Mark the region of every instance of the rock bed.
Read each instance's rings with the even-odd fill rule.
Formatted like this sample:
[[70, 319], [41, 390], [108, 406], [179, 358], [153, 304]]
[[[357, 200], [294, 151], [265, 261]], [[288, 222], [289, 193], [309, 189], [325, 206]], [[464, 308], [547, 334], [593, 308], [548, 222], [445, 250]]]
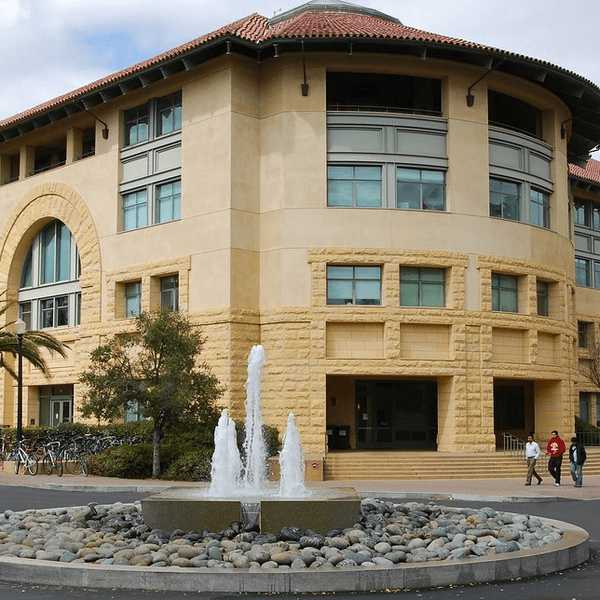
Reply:
[[450, 507], [414, 502], [399, 504], [371, 498], [362, 501], [362, 516], [353, 528], [328, 531], [325, 535], [286, 526], [278, 535], [244, 531], [241, 523], [233, 523], [229, 529], [217, 533], [150, 530], [144, 523], [140, 504], [95, 505], [47, 510], [7, 511], [0, 513], [0, 556], [74, 563], [94, 563], [100, 565], [206, 568], [284, 569], [364, 567], [394, 567], [402, 564], [475, 558], [533, 548], [559, 541], [564, 531], [529, 515], [496, 511], [490, 508], [475, 509]]

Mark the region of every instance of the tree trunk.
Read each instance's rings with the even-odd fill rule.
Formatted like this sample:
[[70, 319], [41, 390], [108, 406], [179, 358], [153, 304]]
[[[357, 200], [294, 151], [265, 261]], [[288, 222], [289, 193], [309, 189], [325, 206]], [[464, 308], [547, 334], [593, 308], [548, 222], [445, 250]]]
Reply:
[[160, 450], [161, 430], [159, 426], [155, 424], [153, 435], [153, 453], [152, 476], [153, 479], [157, 479], [160, 475]]

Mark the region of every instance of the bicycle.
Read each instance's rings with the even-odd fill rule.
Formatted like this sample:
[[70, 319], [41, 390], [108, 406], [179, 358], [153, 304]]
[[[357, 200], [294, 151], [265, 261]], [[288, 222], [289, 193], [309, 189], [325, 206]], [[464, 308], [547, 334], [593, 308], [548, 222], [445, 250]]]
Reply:
[[14, 460], [14, 470], [15, 474], [19, 474], [20, 465], [23, 465], [24, 470], [31, 475], [35, 476], [38, 471], [39, 458], [36, 453], [32, 452], [27, 449], [24, 440], [18, 440], [14, 443], [12, 453], [7, 460]]
[[43, 446], [44, 450], [43, 463], [44, 472], [48, 475], [52, 474], [53, 469], [56, 469], [58, 477], [62, 477], [64, 468], [62, 456], [60, 450], [60, 441], [55, 441], [53, 442], [49, 442]]
[[75, 447], [72, 445], [69, 447], [65, 448], [62, 454], [62, 461], [68, 473], [75, 475], [84, 474], [82, 475], [88, 476], [89, 470], [87, 459], [85, 455]]

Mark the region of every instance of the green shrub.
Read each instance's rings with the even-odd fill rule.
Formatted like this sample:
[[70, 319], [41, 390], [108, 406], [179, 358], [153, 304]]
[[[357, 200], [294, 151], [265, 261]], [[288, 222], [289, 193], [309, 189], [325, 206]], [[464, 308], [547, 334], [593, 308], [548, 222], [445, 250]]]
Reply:
[[165, 467], [161, 467], [161, 479], [184, 481], [209, 481], [211, 472], [211, 461], [213, 452], [212, 448], [202, 446], [184, 451], [179, 450], [176, 455], [163, 449], [161, 456], [161, 466], [165, 458]]
[[100, 454], [89, 457], [89, 462], [90, 472], [95, 475], [110, 477], [142, 479], [150, 478], [152, 474], [152, 460], [153, 450], [151, 444], [143, 443], [131, 445], [125, 444], [121, 446], [111, 447]]

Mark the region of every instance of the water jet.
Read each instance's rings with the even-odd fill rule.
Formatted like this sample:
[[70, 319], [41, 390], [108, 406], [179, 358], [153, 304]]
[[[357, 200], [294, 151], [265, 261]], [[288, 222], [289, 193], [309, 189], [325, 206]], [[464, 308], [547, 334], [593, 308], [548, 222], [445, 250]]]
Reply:
[[304, 482], [304, 459], [300, 437], [293, 414], [289, 414], [280, 457], [280, 485], [267, 480], [267, 459], [262, 431], [262, 417], [260, 405], [261, 377], [262, 368], [266, 362], [263, 346], [253, 346], [248, 359], [248, 378], [246, 382], [246, 429], [242, 458], [237, 445], [235, 425], [224, 409], [215, 430], [215, 447], [211, 468], [211, 483], [202, 485], [197, 489], [174, 487], [141, 500], [145, 522], [152, 527], [166, 531], [177, 529], [185, 531], [221, 531], [228, 528], [233, 522], [239, 522], [246, 528], [277, 534], [284, 526], [293, 526], [324, 533], [335, 528], [351, 527], [360, 518], [360, 500], [354, 488], [349, 487], [314, 490], [307, 489]]

